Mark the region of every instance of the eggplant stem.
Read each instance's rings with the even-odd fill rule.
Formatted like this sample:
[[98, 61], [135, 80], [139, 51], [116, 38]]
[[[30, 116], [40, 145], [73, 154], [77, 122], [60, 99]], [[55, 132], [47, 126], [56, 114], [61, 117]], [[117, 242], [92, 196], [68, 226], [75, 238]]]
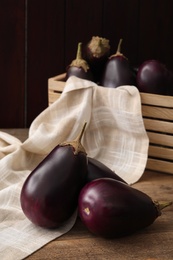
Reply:
[[110, 56], [109, 59], [119, 56], [121, 56], [127, 60], [127, 59], [123, 54], [121, 51], [121, 45], [123, 40], [122, 37], [119, 41], [116, 53]]
[[76, 57], [77, 58], [73, 60], [69, 66], [70, 67], [75, 67], [82, 68], [86, 73], [89, 69], [89, 66], [87, 62], [87, 61], [82, 58], [82, 43], [80, 42], [79, 41], [78, 45]]
[[116, 54], [121, 54], [121, 45], [123, 40], [122, 37], [119, 41]]
[[158, 201], [158, 206], [160, 211], [168, 206], [172, 205], [172, 201]]
[[158, 215], [159, 217], [162, 213], [162, 209], [164, 209], [166, 207], [171, 205], [172, 203], [172, 201], [153, 201], [154, 204], [157, 210]]
[[81, 142], [81, 140], [85, 130], [87, 122], [85, 122], [80, 133], [79, 134], [76, 139], [73, 140], [75, 141]]
[[82, 54], [81, 50], [82, 44], [83, 43], [79, 42], [78, 45], [76, 57], [77, 61], [78, 59], [82, 59]]
[[83, 134], [84, 133], [87, 122], [85, 122], [80, 133], [79, 134], [75, 139], [69, 142], [68, 141], [66, 142], [61, 143], [58, 145], [63, 146], [71, 145], [74, 149], [74, 154], [79, 154], [77, 153], [82, 152], [86, 154], [85, 148], [82, 146], [81, 141]]

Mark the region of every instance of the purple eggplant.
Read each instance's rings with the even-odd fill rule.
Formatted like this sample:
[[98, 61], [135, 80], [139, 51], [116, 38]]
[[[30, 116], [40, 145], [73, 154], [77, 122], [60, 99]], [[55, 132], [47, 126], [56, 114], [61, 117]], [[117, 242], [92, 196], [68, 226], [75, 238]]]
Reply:
[[163, 208], [172, 204], [170, 201], [162, 202], [153, 201], [148, 195], [122, 182], [108, 178], [101, 178], [90, 182], [84, 186], [80, 193], [78, 203], [78, 212], [79, 216], [86, 227], [93, 233], [99, 236], [107, 238], [114, 238], [123, 236], [131, 234], [150, 225], [161, 215], [161, 211]]
[[131, 66], [128, 60], [121, 52], [121, 47], [122, 39], [120, 39], [118, 46], [117, 51], [114, 55], [110, 56], [105, 66], [102, 77], [101, 78], [100, 85], [106, 87], [114, 88], [118, 87], [122, 85], [135, 85], [136, 83], [136, 77], [134, 71]]
[[91, 71], [89, 66], [87, 62], [87, 61], [82, 58], [82, 45], [81, 41], [78, 45], [76, 59], [73, 60], [69, 66], [67, 66], [66, 73], [66, 80], [71, 76], [75, 76], [80, 78], [82, 79], [91, 80], [89, 81], [94, 81], [94, 78]]
[[138, 88], [140, 92], [144, 92], [148, 93], [165, 95], [168, 91], [169, 85], [171, 81], [170, 82], [170, 77], [171, 75], [169, 71], [165, 65], [159, 61], [157, 60], [146, 60], [146, 61], [142, 63], [139, 67], [137, 74], [137, 79], [136, 77], [137, 84], [137, 88]]
[[110, 178], [121, 181], [122, 182], [126, 183], [125, 180], [124, 180], [120, 177], [108, 167], [106, 165], [95, 159], [90, 157], [88, 157], [88, 167], [87, 182], [89, 182], [96, 179], [101, 178]]
[[67, 142], [57, 145], [45, 158], [30, 174], [25, 181], [22, 188], [20, 198], [22, 210], [28, 219], [36, 225], [46, 228], [57, 228], [70, 218], [77, 208], [78, 198], [79, 192], [86, 182], [87, 170], [87, 156], [84, 148], [80, 143], [84, 130], [85, 124], [79, 136], [73, 142]]
[[93, 36], [91, 40], [87, 43], [84, 49], [84, 56], [89, 65], [94, 76], [94, 78], [95, 82], [99, 82], [101, 76], [103, 72], [103, 69], [107, 61], [110, 54], [110, 48], [109, 41], [108, 39], [97, 36]]

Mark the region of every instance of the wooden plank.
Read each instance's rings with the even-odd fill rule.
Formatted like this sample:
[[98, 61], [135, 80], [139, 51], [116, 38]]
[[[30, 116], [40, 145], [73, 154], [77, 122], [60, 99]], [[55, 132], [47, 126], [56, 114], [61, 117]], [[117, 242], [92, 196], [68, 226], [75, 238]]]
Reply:
[[141, 99], [141, 103], [143, 104], [147, 104], [157, 106], [171, 108], [173, 108], [173, 97], [171, 96], [167, 96], [154, 94], [153, 96], [153, 94], [145, 93], [140, 93]]
[[148, 117], [152, 118], [168, 120], [173, 120], [173, 108], [166, 108], [154, 106], [142, 105], [142, 113], [144, 117]]
[[48, 81], [48, 90], [56, 91], [61, 92], [63, 91], [65, 84], [64, 77], [65, 79], [65, 73], [62, 74], [54, 77], [49, 78]]
[[66, 73], [61, 73], [63, 74], [60, 74], [54, 77], [55, 80], [58, 81], [64, 81], [65, 82]]
[[49, 91], [49, 105], [50, 105], [56, 101], [61, 95], [61, 93], [56, 93]]
[[144, 118], [144, 123], [146, 130], [152, 130], [156, 132], [160, 132], [173, 134], [173, 123], [169, 122], [168, 122], [157, 120]]
[[162, 134], [164, 133], [149, 132], [148, 130], [147, 134], [149, 138], [151, 145], [152, 143], [155, 144], [164, 146], [173, 147], [173, 139], [172, 135]]
[[61, 95], [63, 91], [65, 84], [65, 82], [60, 80], [64, 80], [64, 77], [65, 73], [60, 75], [59, 75], [48, 79], [48, 104], [50, 105], [56, 101]]
[[1, 84], [0, 107], [0, 126], [9, 128], [10, 127], [24, 127], [25, 122], [24, 118], [25, 114], [25, 1], [21, 0], [12, 1], [10, 0], [1, 0], [0, 3], [0, 74]]
[[154, 157], [159, 159], [172, 160], [172, 165], [173, 163], [173, 149], [171, 148], [158, 146], [152, 145], [150, 143], [149, 148], [149, 152], [148, 150], [149, 157]]
[[29, 126], [35, 117], [41, 112], [48, 106], [47, 82], [49, 78], [60, 73], [64, 71], [64, 34], [65, 12], [64, 14], [65, 6], [65, 1], [61, 0], [50, 0], [52, 1], [44, 0], [28, 0], [28, 22], [27, 20], [28, 34], [27, 36], [28, 44], [27, 73], [27, 126]]
[[146, 168], [152, 170], [160, 172], [168, 173], [173, 174], [173, 163], [171, 162], [161, 160], [153, 159], [149, 158], [147, 162]]

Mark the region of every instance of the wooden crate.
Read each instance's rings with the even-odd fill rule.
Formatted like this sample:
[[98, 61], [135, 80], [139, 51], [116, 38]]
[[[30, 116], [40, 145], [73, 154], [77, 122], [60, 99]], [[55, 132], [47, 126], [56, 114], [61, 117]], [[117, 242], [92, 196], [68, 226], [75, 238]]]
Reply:
[[152, 94], [141, 93], [142, 109], [142, 113], [144, 121], [145, 128], [146, 128], [150, 143], [149, 147], [149, 151], [147, 164], [147, 168], [153, 170], [169, 173], [173, 174], [173, 97], [171, 96], [154, 95]]
[[60, 96], [63, 91], [65, 83], [65, 78], [66, 74], [64, 73], [59, 75], [58, 75], [54, 77], [49, 78], [48, 81], [48, 104], [50, 105], [56, 101], [54, 100], [57, 100]]
[[[142, 111], [144, 122], [145, 127], [148, 135], [150, 144], [149, 145], [148, 159], [146, 167], [148, 169], [161, 172], [173, 174], [173, 97], [171, 96], [156, 95], [154, 94], [141, 93]], [[65, 73], [48, 79], [48, 100], [50, 105], [58, 98], [59, 98], [63, 90], [65, 83]]]

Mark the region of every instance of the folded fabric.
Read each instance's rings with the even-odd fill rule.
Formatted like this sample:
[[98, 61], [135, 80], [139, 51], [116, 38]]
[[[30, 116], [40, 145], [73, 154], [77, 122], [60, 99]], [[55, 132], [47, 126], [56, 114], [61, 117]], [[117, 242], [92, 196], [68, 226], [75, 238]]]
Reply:
[[75, 138], [81, 129], [84, 122], [88, 122], [82, 141], [88, 156], [95, 158], [105, 164], [126, 181], [130, 184], [137, 182], [143, 174], [147, 162], [149, 141], [144, 126], [141, 111], [141, 104], [140, 95], [136, 87], [132, 86], [124, 86], [114, 89], [101, 87], [92, 82], [74, 77], [70, 77], [66, 83], [63, 93], [59, 99], [46, 109], [32, 122], [27, 140], [23, 143], [14, 137], [2, 132], [0, 132], [0, 206], [0, 259], [5, 260], [15, 260], [22, 259], [52, 240], [68, 232], [73, 226], [76, 220], [76, 212], [62, 227], [55, 230], [46, 230], [32, 224], [24, 215], [20, 206], [20, 194], [23, 183], [28, 175], [47, 154], [58, 144], [66, 140], [71, 140]]

